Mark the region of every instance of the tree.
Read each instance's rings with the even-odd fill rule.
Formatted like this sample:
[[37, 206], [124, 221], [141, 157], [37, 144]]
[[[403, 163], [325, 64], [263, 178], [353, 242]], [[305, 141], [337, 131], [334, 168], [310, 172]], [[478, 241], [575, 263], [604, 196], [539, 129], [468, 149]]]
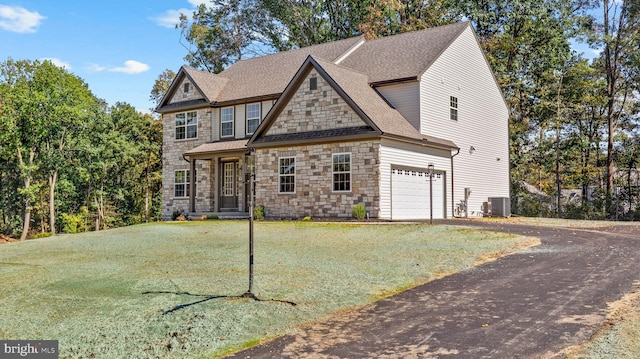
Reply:
[[151, 91], [149, 99], [153, 102], [156, 106], [159, 105], [164, 95], [168, 90], [170, 86], [176, 75], [176, 73], [169, 69], [165, 69], [158, 77], [155, 81]]
[[211, 72], [218, 73], [231, 64], [242, 59], [247, 52], [251, 53], [261, 52], [260, 46], [256, 46], [261, 40], [259, 36], [263, 18], [255, 0], [222, 0], [213, 2], [211, 8], [202, 3], [193, 14], [191, 22], [185, 14], [181, 14], [179, 27], [182, 33], [182, 37], [189, 45], [184, 45], [187, 50], [186, 60], [191, 66]]
[[58, 179], [59, 169], [70, 138], [76, 135], [81, 129], [82, 124], [94, 99], [86, 84], [79, 78], [54, 65], [49, 61], [15, 61], [10, 59], [0, 65], [1, 81], [4, 85], [3, 97], [5, 106], [3, 111], [2, 132], [7, 136], [3, 139], [16, 155], [19, 171], [23, 184], [19, 192], [24, 197], [24, 216], [21, 240], [25, 240], [30, 228], [32, 206], [36, 195], [41, 187], [45, 185], [41, 180], [46, 178], [49, 189], [49, 230], [55, 234], [55, 189]]
[[633, 81], [639, 67], [637, 60], [640, 49], [640, 25], [639, 6], [636, 1], [623, 0], [617, 1], [603, 0], [602, 4], [603, 16], [603, 24], [596, 24], [591, 42], [592, 46], [602, 49], [600, 67], [606, 80], [606, 88], [607, 102], [605, 116], [607, 123], [606, 195], [606, 210], [610, 218], [614, 216], [614, 210], [612, 198], [612, 191], [614, 184], [614, 140], [621, 120], [628, 111], [629, 102], [637, 85]]

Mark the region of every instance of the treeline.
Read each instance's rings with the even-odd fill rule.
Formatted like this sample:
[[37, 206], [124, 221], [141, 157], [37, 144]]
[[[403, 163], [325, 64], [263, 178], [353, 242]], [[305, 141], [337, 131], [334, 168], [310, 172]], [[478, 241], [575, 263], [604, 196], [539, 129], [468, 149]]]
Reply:
[[[639, 103], [640, 63], [640, 2], [635, 0], [362, 0], [216, 0], [210, 6], [202, 5], [192, 14], [183, 14], [179, 27], [187, 53], [185, 59], [191, 66], [217, 73], [236, 61], [270, 51], [281, 51], [361, 35], [374, 38], [467, 20], [473, 24], [510, 108], [512, 212], [525, 215], [599, 219], [640, 219], [638, 159], [640, 155]], [[572, 50], [572, 43], [587, 43], [597, 55], [592, 59]]]
[[118, 103], [110, 107], [102, 100], [95, 97], [82, 79], [49, 62], [8, 59], [0, 64], [0, 234], [22, 238], [43, 236], [59, 232], [76, 233], [160, 219], [161, 160], [162, 124], [150, 115], [139, 113], [130, 104]]

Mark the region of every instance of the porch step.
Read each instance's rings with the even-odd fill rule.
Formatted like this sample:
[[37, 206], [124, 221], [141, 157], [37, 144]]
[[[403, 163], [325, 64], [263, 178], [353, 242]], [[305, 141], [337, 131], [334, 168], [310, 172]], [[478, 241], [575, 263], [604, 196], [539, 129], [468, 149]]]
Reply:
[[203, 216], [206, 218], [211, 215], [217, 215], [219, 219], [249, 219], [249, 212], [197, 212], [188, 215], [190, 220], [202, 220]]

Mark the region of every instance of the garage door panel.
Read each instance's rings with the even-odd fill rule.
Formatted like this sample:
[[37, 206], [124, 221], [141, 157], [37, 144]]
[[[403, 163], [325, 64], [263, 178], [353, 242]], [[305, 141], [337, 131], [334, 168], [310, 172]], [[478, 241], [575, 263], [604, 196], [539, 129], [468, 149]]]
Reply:
[[[392, 219], [428, 219], [430, 216], [429, 183], [429, 177], [425, 170], [413, 170], [398, 168], [392, 168]], [[444, 183], [443, 176], [433, 176], [433, 218], [443, 218], [444, 210], [444, 206], [443, 187]]]

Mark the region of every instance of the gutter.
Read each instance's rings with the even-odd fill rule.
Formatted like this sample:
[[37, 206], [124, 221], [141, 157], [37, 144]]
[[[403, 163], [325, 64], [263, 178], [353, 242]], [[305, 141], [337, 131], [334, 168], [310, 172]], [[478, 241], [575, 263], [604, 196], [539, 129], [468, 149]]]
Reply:
[[455, 193], [454, 186], [454, 157], [458, 155], [460, 152], [460, 148], [458, 148], [456, 153], [452, 155], [451, 154], [450, 160], [451, 158], [451, 189], [452, 197], [451, 195], [452, 211], [452, 218], [456, 218], [455, 213], [455, 202], [454, 197]]

